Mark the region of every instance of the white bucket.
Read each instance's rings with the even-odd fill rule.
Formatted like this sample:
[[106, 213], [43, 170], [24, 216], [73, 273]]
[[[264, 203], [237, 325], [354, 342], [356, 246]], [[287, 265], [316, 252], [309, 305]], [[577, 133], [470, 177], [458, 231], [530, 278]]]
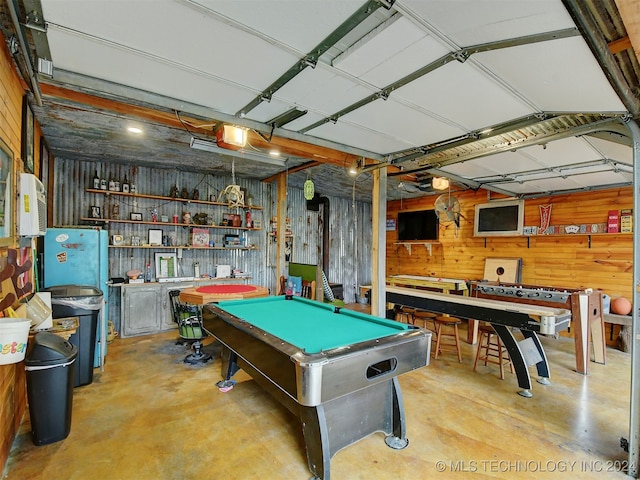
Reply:
[[0, 365], [17, 363], [23, 360], [25, 356], [27, 345], [29, 330], [32, 322], [28, 319], [20, 318], [0, 318]]

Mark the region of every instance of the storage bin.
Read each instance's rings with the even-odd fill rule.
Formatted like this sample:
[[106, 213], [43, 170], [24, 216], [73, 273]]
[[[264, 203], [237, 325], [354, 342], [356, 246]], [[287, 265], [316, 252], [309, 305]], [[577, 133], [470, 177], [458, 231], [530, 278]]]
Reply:
[[24, 359], [26, 351], [29, 331], [31, 324], [30, 319], [20, 318], [0, 318], [0, 364], [2, 365], [18, 363]]

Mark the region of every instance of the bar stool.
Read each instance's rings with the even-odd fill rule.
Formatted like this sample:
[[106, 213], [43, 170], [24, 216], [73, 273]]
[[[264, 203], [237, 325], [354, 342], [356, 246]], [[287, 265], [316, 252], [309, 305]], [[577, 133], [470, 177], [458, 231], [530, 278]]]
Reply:
[[504, 380], [504, 366], [509, 364], [511, 373], [514, 373], [514, 368], [508, 353], [499, 336], [490, 324], [482, 324], [478, 326], [479, 335], [478, 346], [475, 360], [473, 370], [476, 371], [478, 362], [483, 361], [485, 366], [490, 363], [499, 365], [500, 371], [500, 378]]
[[[456, 352], [460, 363], [462, 363], [462, 359], [458, 331], [458, 325], [462, 324], [459, 318], [448, 316], [435, 316], [436, 332], [436, 341], [435, 354], [434, 359], [438, 358], [439, 353], [446, 351], [452, 352]], [[448, 341], [445, 339], [453, 337], [453, 340]]]
[[402, 306], [396, 311], [395, 316], [395, 320], [399, 322], [410, 324], [414, 324], [414, 317], [415, 309]]
[[423, 310], [416, 309], [413, 314], [414, 320], [414, 325], [416, 321], [421, 321], [423, 324], [423, 328], [427, 328], [428, 321], [433, 325], [433, 331], [435, 334], [436, 328], [435, 319], [437, 315], [434, 313]]

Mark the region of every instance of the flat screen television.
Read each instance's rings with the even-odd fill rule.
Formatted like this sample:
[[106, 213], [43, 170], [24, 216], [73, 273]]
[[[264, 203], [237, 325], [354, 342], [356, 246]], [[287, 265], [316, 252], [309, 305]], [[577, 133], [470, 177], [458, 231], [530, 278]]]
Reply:
[[524, 214], [524, 200], [498, 200], [483, 204], [475, 205], [474, 232], [474, 236], [515, 236], [523, 234]]
[[411, 241], [438, 240], [439, 230], [439, 222], [435, 210], [420, 210], [418, 211], [402, 211], [398, 213], [398, 241]]

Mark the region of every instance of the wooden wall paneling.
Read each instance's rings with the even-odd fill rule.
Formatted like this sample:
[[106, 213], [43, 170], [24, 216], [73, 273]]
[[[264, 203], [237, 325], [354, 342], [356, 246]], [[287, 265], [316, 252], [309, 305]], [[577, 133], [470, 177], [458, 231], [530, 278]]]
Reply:
[[[14, 153], [14, 167], [16, 172], [22, 171], [22, 162], [20, 158], [20, 149], [22, 102], [24, 91], [23, 87], [8, 51], [4, 37], [0, 36], [2, 40], [0, 48], [0, 135]], [[0, 465], [4, 466], [8, 457], [11, 446], [15, 438], [19, 425], [26, 410], [26, 388], [24, 366], [21, 362], [17, 364], [0, 365], [0, 429]], [[0, 251], [0, 256], [6, 256], [6, 248]]]
[[[527, 284], [563, 288], [588, 288], [599, 289], [613, 298], [621, 296], [632, 298], [633, 234], [569, 234], [478, 238], [473, 236], [473, 222], [476, 204], [487, 202], [487, 192], [451, 192], [460, 201], [462, 209], [461, 225], [457, 232], [451, 226], [441, 227], [439, 245], [433, 247], [431, 255], [412, 247], [412, 255], [408, 255], [405, 248], [397, 243], [397, 232], [387, 232], [387, 275], [404, 274], [434, 276], [475, 280], [483, 279], [485, 258], [490, 257], [522, 257], [522, 283]], [[540, 206], [552, 204], [551, 225], [588, 225], [607, 222], [608, 210], [633, 209], [633, 188], [621, 188], [525, 200], [525, 226], [540, 226]], [[396, 218], [400, 210], [432, 209], [437, 195], [417, 199], [389, 202], [387, 218]], [[616, 345], [619, 327], [607, 324], [607, 341], [609, 345]]]

